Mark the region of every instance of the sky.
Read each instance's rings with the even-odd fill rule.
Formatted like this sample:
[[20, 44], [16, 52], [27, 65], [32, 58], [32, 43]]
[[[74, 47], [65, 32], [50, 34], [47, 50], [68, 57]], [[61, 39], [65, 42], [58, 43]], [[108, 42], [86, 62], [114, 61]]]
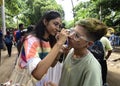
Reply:
[[[71, 2], [71, 0], [62, 0], [56, 0], [58, 4], [62, 5], [63, 8], [65, 12], [65, 20], [68, 21], [73, 20], [73, 16], [72, 7], [73, 7]], [[83, 2], [88, 1], [90, 0], [72, 0], [72, 1], [73, 1], [73, 5], [75, 6], [76, 5], [80, 2]]]

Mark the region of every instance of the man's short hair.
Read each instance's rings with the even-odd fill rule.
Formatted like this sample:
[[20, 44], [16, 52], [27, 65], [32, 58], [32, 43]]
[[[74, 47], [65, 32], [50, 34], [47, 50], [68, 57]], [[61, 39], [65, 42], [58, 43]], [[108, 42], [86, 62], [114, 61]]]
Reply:
[[107, 29], [108, 27], [102, 22], [101, 21], [94, 18], [86, 18], [88, 19], [83, 19], [77, 22], [76, 25], [79, 25], [85, 28], [87, 38], [90, 40], [95, 41], [99, 40], [99, 39], [107, 33]]
[[19, 24], [19, 28], [25, 24], [21, 23]]

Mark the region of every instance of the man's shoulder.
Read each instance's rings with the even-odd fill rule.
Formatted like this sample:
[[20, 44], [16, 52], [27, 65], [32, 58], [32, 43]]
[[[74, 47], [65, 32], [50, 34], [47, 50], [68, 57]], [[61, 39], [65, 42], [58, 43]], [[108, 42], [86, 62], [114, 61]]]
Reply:
[[100, 65], [97, 59], [91, 54], [89, 54], [89, 59], [87, 67], [89, 70], [93, 69], [97, 69], [95, 68], [99, 69], [100, 67]]

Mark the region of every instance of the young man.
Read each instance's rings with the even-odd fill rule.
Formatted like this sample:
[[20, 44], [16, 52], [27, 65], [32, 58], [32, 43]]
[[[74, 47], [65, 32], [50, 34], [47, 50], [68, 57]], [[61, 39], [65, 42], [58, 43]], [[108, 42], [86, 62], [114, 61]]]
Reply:
[[[95, 42], [93, 41], [99, 40], [102, 36], [106, 34], [107, 30], [107, 26], [98, 20], [96, 19], [91, 18], [89, 19], [80, 20], [76, 25], [75, 28], [71, 32], [68, 39], [69, 41], [69, 46], [73, 48], [69, 51], [69, 52], [64, 62], [63, 68], [62, 71], [61, 80], [60, 78], [59, 86], [102, 86], [102, 85], [101, 67], [98, 61], [96, 59], [88, 49], [88, 47], [92, 45]], [[51, 82], [49, 82], [45, 84], [47, 86], [48, 84], [52, 86], [54, 86], [56, 85]]]
[[15, 38], [17, 48], [18, 52], [18, 56], [20, 52], [21, 40], [22, 36], [24, 35], [23, 31], [24, 27], [24, 24], [22, 23], [19, 24], [19, 29], [16, 31]]
[[19, 25], [19, 29], [16, 31], [16, 35], [15, 36], [17, 37], [15, 37], [17, 44], [20, 39], [21, 39], [22, 33], [23, 28], [24, 30], [24, 24], [20, 23]]
[[107, 61], [106, 61], [110, 56], [112, 52], [112, 48], [113, 49], [111, 44], [108, 38], [104, 36], [99, 40], [102, 42], [105, 54], [104, 59], [101, 64], [102, 70], [102, 74], [103, 84], [104, 86], [108, 86], [107, 79]]

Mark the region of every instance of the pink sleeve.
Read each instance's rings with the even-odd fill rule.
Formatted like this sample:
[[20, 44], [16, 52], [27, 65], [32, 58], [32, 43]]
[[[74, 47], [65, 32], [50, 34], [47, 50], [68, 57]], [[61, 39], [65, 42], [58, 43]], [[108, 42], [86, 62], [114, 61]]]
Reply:
[[39, 41], [40, 40], [38, 40], [34, 37], [32, 37], [30, 38], [26, 40], [25, 39], [24, 46], [26, 58], [27, 61], [32, 58], [37, 58], [35, 57], [39, 58], [39, 54], [38, 50], [40, 46]]

